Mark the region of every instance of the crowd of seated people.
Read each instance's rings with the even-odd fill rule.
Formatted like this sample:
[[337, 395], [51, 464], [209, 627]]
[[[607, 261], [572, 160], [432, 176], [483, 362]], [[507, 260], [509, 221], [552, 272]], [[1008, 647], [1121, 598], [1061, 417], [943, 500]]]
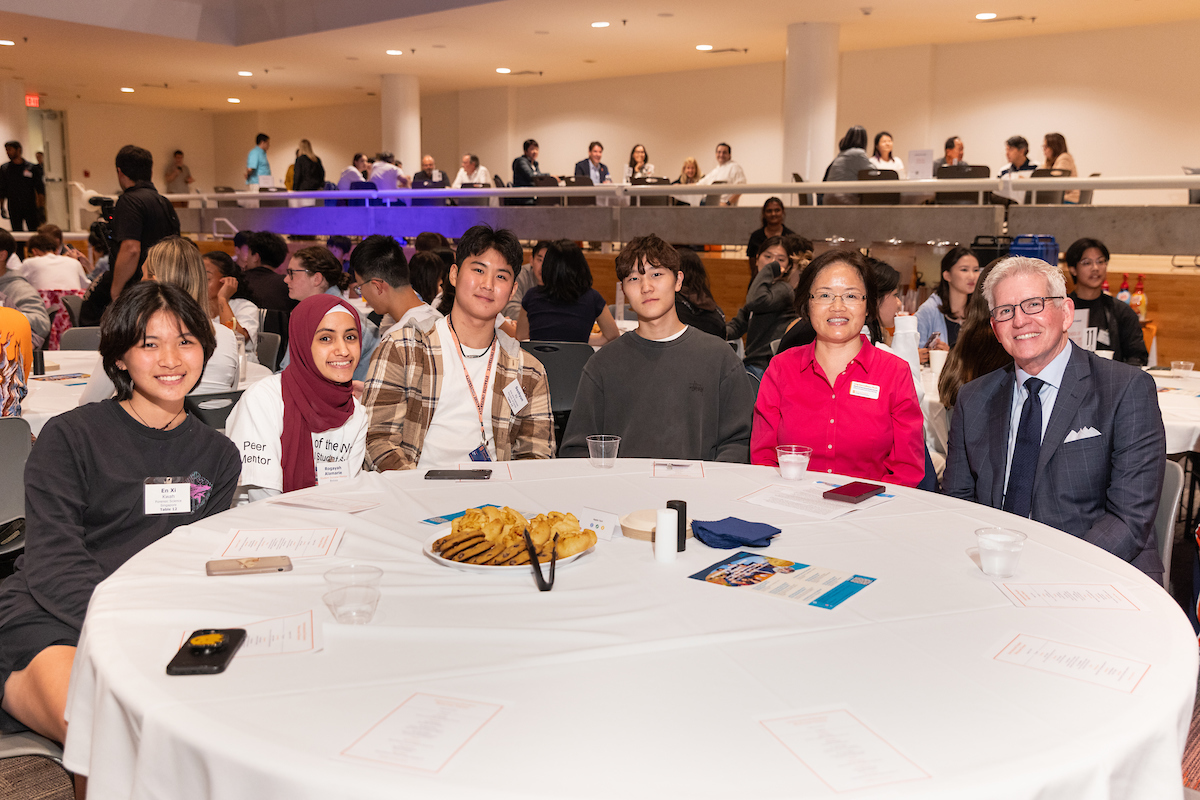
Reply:
[[[615, 261], [617, 276], [637, 326], [620, 335], [576, 243], [537, 242], [529, 264], [514, 232], [476, 224], [453, 243], [438, 234], [423, 235], [411, 260], [396, 238], [374, 234], [335, 253], [320, 244], [289, 253], [283, 238], [262, 230], [236, 241], [237, 261], [174, 236], [150, 248], [143, 280], [121, 294], [102, 319], [100, 348], [106, 381], [96, 400], [47, 422], [29, 461], [27, 496], [29, 547], [14, 576], [0, 584], [0, 732], [28, 727], [61, 741], [67, 679], [88, 598], [94, 586], [138, 550], [169, 532], [181, 519], [141, 512], [144, 475], [200, 475], [206, 488], [183, 524], [230, 507], [375, 471], [455, 467], [470, 462], [586, 456], [589, 434], [622, 435], [622, 456], [713, 460], [774, 466], [778, 444], [812, 447], [811, 471], [932, 489], [919, 371], [889, 348], [900, 304], [900, 276], [891, 266], [852, 250], [830, 250], [813, 259], [813, 243], [784, 229], [781, 208], [767, 201], [754, 258], [757, 269], [744, 305], [728, 323], [714, 299], [702, 259], [651, 234], [626, 242]], [[942, 486], [948, 494], [1034, 518], [1108, 549], [1153, 577], [1161, 573], [1152, 526], [1162, 482], [1165, 441], [1153, 380], [1140, 371], [1124, 303], [1095, 296], [1109, 256], [1103, 242], [1084, 238], [1067, 250], [1076, 289], [1068, 296], [1060, 268], [1031, 258], [1000, 258], [980, 274], [974, 253], [952, 250], [943, 263], [942, 287], [921, 310], [949, 354], [940, 382]], [[246, 389], [228, 417], [225, 437], [204, 427], [182, 406], [185, 394], [227, 389], [236, 379], [235, 335], [250, 340], [276, 278], [286, 290], [289, 340], [282, 368]], [[587, 341], [595, 323], [604, 340], [582, 372], [561, 442], [556, 441], [547, 369], [519, 339]], [[1077, 304], [1108, 332], [1114, 360], [1099, 358], [1066, 338]], [[14, 353], [26, 348], [23, 329], [3, 339]], [[1067, 436], [1086, 427], [1101, 434], [1084, 440]], [[746, 335], [745, 361], [729, 344]], [[505, 313], [519, 291], [517, 320]]]

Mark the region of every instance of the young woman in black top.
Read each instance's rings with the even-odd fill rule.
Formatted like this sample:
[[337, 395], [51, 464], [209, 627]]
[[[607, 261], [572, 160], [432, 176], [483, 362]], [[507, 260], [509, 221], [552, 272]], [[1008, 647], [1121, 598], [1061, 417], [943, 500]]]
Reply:
[[[176, 529], [229, 508], [240, 472], [239, 452], [228, 439], [185, 412], [184, 397], [198, 381], [216, 345], [208, 315], [193, 298], [175, 286], [149, 281], [128, 286], [102, 318], [100, 351], [105, 371], [117, 389], [116, 398], [82, 406], [51, 419], [45, 426], [25, 466], [26, 546], [15, 573], [0, 585], [0, 732], [30, 729], [61, 743], [66, 736], [64, 713], [71, 667], [88, 603], [96, 586], [142, 549]], [[167, 477], [188, 488], [172, 505], [159, 492]]]

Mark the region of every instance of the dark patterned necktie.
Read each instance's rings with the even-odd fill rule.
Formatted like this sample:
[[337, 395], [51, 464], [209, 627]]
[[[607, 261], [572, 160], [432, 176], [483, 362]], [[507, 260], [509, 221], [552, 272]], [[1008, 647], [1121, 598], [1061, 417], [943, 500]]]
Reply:
[[1003, 510], [1028, 518], [1031, 511], [1035, 472], [1040, 452], [1042, 431], [1042, 410], [1040, 391], [1045, 381], [1032, 377], [1027, 379], [1024, 385], [1028, 393], [1020, 418], [1003, 506]]

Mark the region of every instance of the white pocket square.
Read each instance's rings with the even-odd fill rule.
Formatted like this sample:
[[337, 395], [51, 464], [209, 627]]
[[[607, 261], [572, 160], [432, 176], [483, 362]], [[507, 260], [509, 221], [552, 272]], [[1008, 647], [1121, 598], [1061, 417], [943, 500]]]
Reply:
[[1072, 431], [1064, 438], [1064, 444], [1080, 440], [1101, 436], [1100, 432], [1094, 428], [1088, 426], [1076, 431]]

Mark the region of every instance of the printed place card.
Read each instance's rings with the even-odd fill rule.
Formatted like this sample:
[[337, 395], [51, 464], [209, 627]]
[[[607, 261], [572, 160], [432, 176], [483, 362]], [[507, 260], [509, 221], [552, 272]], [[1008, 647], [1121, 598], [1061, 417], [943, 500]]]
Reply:
[[1020, 634], [994, 656], [995, 660], [1092, 683], [1123, 692], [1132, 693], [1145, 675], [1151, 665], [1072, 645], [1024, 634]]
[[342, 756], [434, 773], [439, 772], [503, 708], [499, 705], [421, 693], [416, 693], [387, 715], [351, 745], [341, 752]]

